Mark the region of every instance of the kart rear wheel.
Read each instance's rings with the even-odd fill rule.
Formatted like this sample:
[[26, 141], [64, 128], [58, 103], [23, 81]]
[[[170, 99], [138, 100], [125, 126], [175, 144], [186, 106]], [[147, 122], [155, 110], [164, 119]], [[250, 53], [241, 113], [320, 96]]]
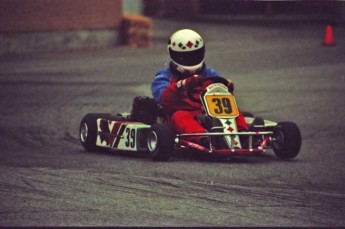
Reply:
[[174, 135], [172, 129], [166, 124], [157, 123], [152, 125], [147, 137], [147, 149], [151, 156], [153, 161], [167, 161], [171, 156], [173, 152], [174, 146]]
[[101, 147], [100, 147], [96, 145], [97, 133], [97, 119], [101, 118], [110, 119], [114, 119], [115, 116], [110, 115], [112, 114], [96, 113], [90, 113], [86, 115], [85, 115], [80, 124], [79, 133], [80, 141], [85, 150], [89, 152], [106, 152], [110, 150], [109, 148]]
[[300, 131], [298, 127], [295, 123], [289, 122], [281, 122], [274, 128], [272, 138], [272, 146], [276, 156], [282, 159], [291, 159], [297, 156], [299, 152], [301, 147], [302, 139]]

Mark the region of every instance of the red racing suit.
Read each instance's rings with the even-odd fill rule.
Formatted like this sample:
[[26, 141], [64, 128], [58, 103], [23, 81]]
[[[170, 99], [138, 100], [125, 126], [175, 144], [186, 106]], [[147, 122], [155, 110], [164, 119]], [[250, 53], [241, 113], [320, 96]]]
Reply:
[[[203, 112], [201, 103], [196, 103], [187, 98], [186, 91], [182, 89], [177, 87], [178, 77], [174, 75], [170, 69], [166, 68], [157, 73], [152, 83], [151, 88], [154, 98], [157, 102], [163, 106], [166, 113], [168, 117], [168, 122], [171, 127], [178, 133], [205, 133], [207, 132], [205, 128], [201, 126], [199, 122], [194, 118]], [[248, 127], [245, 121], [244, 117], [240, 111], [239, 115], [236, 120], [237, 124], [239, 130], [248, 130]], [[213, 76], [220, 76], [215, 70], [205, 67], [199, 76], [203, 78]], [[190, 137], [189, 140], [198, 143], [200, 142], [200, 137]], [[203, 87], [195, 88], [201, 91], [206, 85], [201, 86]]]

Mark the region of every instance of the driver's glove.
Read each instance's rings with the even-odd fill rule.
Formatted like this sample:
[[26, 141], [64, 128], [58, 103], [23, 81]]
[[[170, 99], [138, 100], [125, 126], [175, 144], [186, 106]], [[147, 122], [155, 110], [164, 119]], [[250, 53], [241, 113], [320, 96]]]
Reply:
[[198, 75], [194, 75], [194, 76], [186, 78], [187, 79], [179, 80], [176, 84], [177, 88], [180, 89], [186, 89], [188, 85], [188, 87], [193, 87], [197, 86], [201, 84], [201, 80], [202, 78]]

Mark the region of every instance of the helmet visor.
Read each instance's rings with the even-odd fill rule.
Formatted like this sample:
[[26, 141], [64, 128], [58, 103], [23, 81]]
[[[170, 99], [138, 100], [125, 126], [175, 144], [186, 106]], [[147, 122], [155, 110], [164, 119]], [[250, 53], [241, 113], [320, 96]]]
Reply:
[[175, 51], [170, 48], [169, 49], [170, 58], [178, 64], [185, 66], [194, 66], [199, 64], [204, 60], [205, 50], [205, 46], [203, 46], [203, 47], [197, 50], [192, 51], [182, 52]]

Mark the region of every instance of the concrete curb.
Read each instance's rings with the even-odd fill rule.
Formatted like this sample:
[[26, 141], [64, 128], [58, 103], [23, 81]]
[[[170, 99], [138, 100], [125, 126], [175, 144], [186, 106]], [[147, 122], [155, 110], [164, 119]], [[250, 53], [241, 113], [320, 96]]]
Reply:
[[117, 45], [119, 42], [119, 36], [117, 30], [78, 30], [74, 31], [65, 31], [43, 32], [19, 33], [14, 33], [0, 34], [0, 55], [9, 54], [17, 54], [35, 52], [70, 50], [85, 48], [89, 48], [110, 47]]

